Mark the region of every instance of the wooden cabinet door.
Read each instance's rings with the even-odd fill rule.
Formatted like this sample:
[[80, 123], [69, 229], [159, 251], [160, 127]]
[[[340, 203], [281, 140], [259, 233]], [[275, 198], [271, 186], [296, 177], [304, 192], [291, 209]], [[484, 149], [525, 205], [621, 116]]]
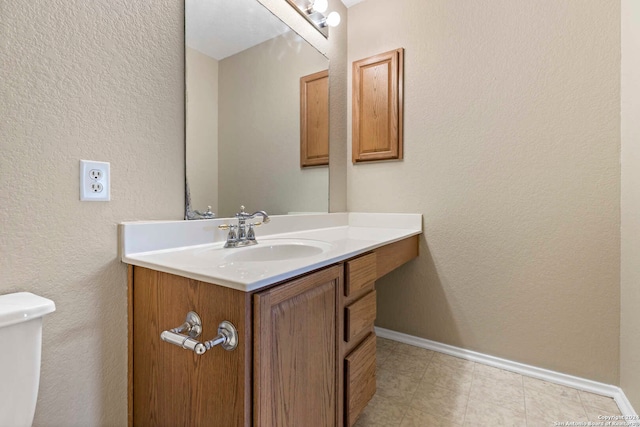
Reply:
[[329, 104], [328, 69], [311, 75], [301, 77], [300, 86], [301, 150], [301, 167], [328, 165], [329, 161]]
[[342, 278], [342, 266], [334, 266], [254, 295], [254, 425], [262, 427], [330, 427], [338, 425], [337, 321], [337, 300]]
[[[135, 266], [132, 279], [132, 319], [131, 359], [132, 387], [130, 425], [137, 427], [210, 426], [245, 427], [251, 426], [250, 383], [251, 338], [250, 297], [245, 292]], [[194, 310], [202, 319], [203, 333], [198, 339], [202, 341], [215, 337], [219, 323], [226, 319], [236, 326], [239, 334], [238, 347], [230, 352], [218, 346], [199, 356], [192, 352], [162, 341], [160, 335], [162, 331], [176, 327], [183, 323], [187, 312]]]
[[352, 111], [352, 159], [354, 163], [359, 162], [380, 160], [403, 159], [403, 48], [353, 62]]

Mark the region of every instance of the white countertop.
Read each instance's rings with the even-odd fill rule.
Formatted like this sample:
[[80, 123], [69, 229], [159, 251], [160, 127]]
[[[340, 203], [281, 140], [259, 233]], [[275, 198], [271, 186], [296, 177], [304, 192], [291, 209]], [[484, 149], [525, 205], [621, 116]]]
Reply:
[[[226, 232], [217, 229], [218, 225], [230, 222], [235, 223], [235, 219], [223, 219], [187, 221], [129, 222], [120, 225], [120, 239], [122, 262], [249, 292], [344, 260], [396, 241], [422, 233], [422, 218], [420, 214], [339, 213], [339, 214], [293, 215], [272, 216], [271, 222], [255, 229], [258, 245], [244, 248], [223, 248]], [[288, 241], [311, 242], [324, 242], [327, 249], [322, 253], [288, 260], [239, 262], [225, 259], [228, 255], [279, 242], [284, 242]]]

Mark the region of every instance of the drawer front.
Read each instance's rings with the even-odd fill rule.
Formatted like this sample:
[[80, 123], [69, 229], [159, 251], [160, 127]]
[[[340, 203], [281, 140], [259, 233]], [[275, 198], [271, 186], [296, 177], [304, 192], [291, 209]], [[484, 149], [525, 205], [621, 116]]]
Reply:
[[345, 359], [345, 380], [346, 384], [345, 391], [345, 401], [346, 403], [345, 414], [348, 427], [353, 426], [359, 416], [375, 393], [376, 391], [376, 336], [372, 333], [352, 352]]
[[345, 296], [349, 297], [349, 296], [357, 293], [361, 290], [367, 287], [376, 280], [377, 274], [377, 270], [376, 253], [371, 253], [358, 258], [357, 258], [346, 263], [346, 275]]
[[345, 309], [345, 341], [348, 342], [360, 335], [363, 331], [372, 329], [373, 327], [376, 316], [376, 290], [370, 292], [347, 307]]

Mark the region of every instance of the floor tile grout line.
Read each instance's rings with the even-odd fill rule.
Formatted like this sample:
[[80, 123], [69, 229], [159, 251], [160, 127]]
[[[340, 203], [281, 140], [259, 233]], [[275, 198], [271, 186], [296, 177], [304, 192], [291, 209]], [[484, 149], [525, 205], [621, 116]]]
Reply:
[[[432, 359], [435, 352], [425, 349], [430, 355], [426, 364], [424, 370], [420, 376], [420, 378], [417, 382], [416, 390], [412, 393], [412, 397], [406, 406], [407, 408], [411, 408], [411, 402], [415, 396], [417, 392], [417, 388], [421, 380], [424, 376], [428, 367], [430, 364]], [[415, 356], [400, 352], [397, 347], [392, 346], [388, 355], [385, 359], [385, 362], [381, 363], [380, 369], [383, 369], [383, 365], [391, 355], [396, 354], [401, 354], [410, 357], [415, 357]], [[411, 375], [395, 374], [403, 376], [408, 377]], [[402, 417], [401, 422], [406, 416], [406, 412]]]
[[590, 421], [587, 411], [585, 406], [584, 401], [582, 397], [582, 392], [581, 394], [579, 390], [578, 392], [578, 396], [584, 413], [587, 419], [588, 420]]
[[[380, 369], [384, 368], [383, 367], [383, 364], [388, 360], [391, 355], [395, 354], [397, 349], [392, 344], [391, 347], [384, 361], [380, 362]], [[402, 416], [397, 424], [398, 427], [401, 426], [402, 422], [406, 416], [407, 412], [408, 412], [407, 409], [411, 407], [409, 402], [404, 408], [405, 410]], [[425, 371], [426, 373], [426, 369], [425, 367]], [[377, 389], [376, 392], [377, 394]], [[414, 393], [415, 395], [415, 390]]]
[[[417, 382], [416, 388], [413, 393], [406, 406], [404, 406], [405, 411], [404, 412], [398, 423], [398, 427], [402, 425], [402, 423], [406, 417], [408, 411], [412, 408], [411, 403], [417, 392], [420, 383], [422, 379], [426, 374], [427, 369], [430, 364], [434, 354], [434, 351], [426, 350], [429, 351], [430, 356], [425, 366], [424, 371], [420, 377]], [[392, 348], [390, 353], [387, 358], [392, 354], [396, 352], [397, 348]], [[406, 354], [404, 355], [413, 357], [415, 356]], [[400, 352], [399, 352], [401, 354], [405, 354]]]
[[466, 402], [464, 415], [462, 421], [462, 426], [464, 426], [466, 422], [466, 419], [469, 406], [470, 398], [470, 394], [473, 387], [473, 384], [475, 380], [475, 375], [473, 375], [475, 372], [476, 367], [477, 363], [473, 362], [473, 367], [471, 379], [471, 384], [469, 388], [469, 390], [467, 394], [467, 402]]
[[424, 378], [429, 367], [432, 363], [434, 353], [432, 352], [431, 356], [425, 367], [424, 371], [420, 377], [420, 379], [418, 379], [416, 388], [414, 392], [410, 401], [412, 401], [414, 399], [419, 387], [420, 383], [421, 383], [423, 378]]
[[529, 427], [529, 419], [527, 406], [526, 391], [524, 381], [525, 383], [524, 376], [525, 375], [521, 375], [521, 380], [523, 391], [523, 396], [524, 406], [525, 412], [524, 410], [525, 416], [525, 423], [526, 427]]
[[[423, 373], [422, 374], [417, 382], [417, 385], [409, 400], [408, 407], [410, 409], [414, 409], [421, 412], [426, 413], [430, 415], [434, 415], [429, 413], [428, 413], [412, 406], [412, 404], [415, 399], [418, 392], [419, 387], [426, 374], [429, 367], [433, 362], [433, 358], [435, 354], [436, 353], [430, 350], [429, 351], [431, 352], [431, 356], [428, 361]], [[406, 416], [406, 414], [405, 414], [402, 419], [403, 421]]]
[[[381, 361], [380, 364], [381, 365], [388, 359], [391, 354], [391, 350], [386, 356], [385, 358], [384, 356], [384, 360]], [[377, 354], [376, 352], [376, 356], [377, 358]]]
[[[592, 405], [587, 405], [583, 399], [583, 391], [579, 390], [578, 392], [581, 403], [586, 416], [587, 420], [591, 421], [587, 408], [591, 408], [600, 412], [598, 415], [604, 415], [604, 413], [609, 411]], [[618, 410], [621, 413], [620, 409], [615, 401], [615, 399], [612, 399]]]

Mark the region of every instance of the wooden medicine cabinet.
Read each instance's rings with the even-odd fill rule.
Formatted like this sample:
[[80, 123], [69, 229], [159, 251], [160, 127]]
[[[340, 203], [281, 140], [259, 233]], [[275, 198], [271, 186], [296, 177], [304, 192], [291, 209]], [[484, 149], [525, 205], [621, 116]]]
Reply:
[[391, 51], [353, 62], [352, 122], [352, 163], [381, 160], [403, 159], [403, 64], [404, 48]]

